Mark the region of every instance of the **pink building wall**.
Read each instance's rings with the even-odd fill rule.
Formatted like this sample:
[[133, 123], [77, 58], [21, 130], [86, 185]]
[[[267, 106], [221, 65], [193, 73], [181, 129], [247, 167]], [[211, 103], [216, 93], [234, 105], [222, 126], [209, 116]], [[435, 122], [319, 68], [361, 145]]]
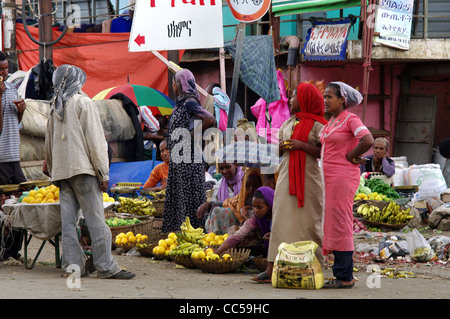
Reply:
[[[385, 136], [390, 142], [390, 151], [392, 154], [392, 147], [394, 143], [395, 135], [397, 110], [400, 93], [400, 76], [404, 66], [403, 64], [385, 64], [384, 79], [385, 92], [381, 92], [380, 76], [381, 72], [381, 67], [379, 63], [372, 63], [373, 70], [370, 72], [369, 85], [369, 95], [390, 95], [392, 90], [392, 99], [388, 97], [384, 101], [384, 122], [380, 121], [380, 101], [375, 99], [368, 99], [365, 114], [364, 124], [375, 129], [383, 129], [390, 132], [390, 136]], [[339, 65], [321, 62], [314, 65], [308, 64], [309, 65], [302, 64], [300, 71], [300, 82], [312, 80], [319, 81], [324, 81], [326, 85], [333, 81], [342, 81], [362, 91], [364, 70], [361, 63], [343, 63]], [[349, 110], [363, 119], [363, 103], [355, 107]]]

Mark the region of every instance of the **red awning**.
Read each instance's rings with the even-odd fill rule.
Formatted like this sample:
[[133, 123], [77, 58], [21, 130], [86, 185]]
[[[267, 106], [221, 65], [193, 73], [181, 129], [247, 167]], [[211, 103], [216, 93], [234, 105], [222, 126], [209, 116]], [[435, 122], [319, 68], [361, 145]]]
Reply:
[[[87, 80], [82, 90], [91, 97], [105, 89], [120, 85], [127, 84], [128, 77], [130, 84], [149, 86], [168, 95], [168, 75], [167, 66], [151, 52], [128, 52], [128, 45], [129, 33], [66, 33], [64, 37], [53, 46], [53, 62], [56, 67], [65, 64], [71, 64], [81, 68], [87, 73]], [[16, 23], [16, 41], [18, 53], [19, 70], [27, 71], [39, 63], [39, 46], [28, 37], [22, 24]], [[37, 27], [29, 27], [29, 31], [35, 39], [39, 38]], [[53, 31], [53, 40], [60, 36], [60, 31]], [[160, 51], [160, 54], [167, 58], [167, 51]], [[184, 52], [184, 51], [180, 51], [180, 58]]]

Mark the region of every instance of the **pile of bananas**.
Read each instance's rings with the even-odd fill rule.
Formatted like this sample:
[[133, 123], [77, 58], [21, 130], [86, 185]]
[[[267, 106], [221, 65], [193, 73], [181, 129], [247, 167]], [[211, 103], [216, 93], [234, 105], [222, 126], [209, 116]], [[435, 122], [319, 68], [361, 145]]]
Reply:
[[414, 217], [409, 214], [410, 208], [406, 210], [401, 210], [399, 205], [394, 202], [390, 202], [389, 204], [382, 209], [373, 205], [363, 204], [358, 207], [357, 213], [365, 219], [374, 222], [396, 225], [403, 224]]
[[187, 216], [185, 220], [180, 227], [181, 231], [181, 233], [177, 233], [177, 240], [179, 244], [187, 243], [196, 244], [200, 246], [200, 247], [204, 247], [203, 239], [205, 235], [203, 228], [199, 227], [200, 228], [195, 228], [191, 225], [189, 217]]
[[152, 191], [145, 192], [146, 195], [151, 197], [154, 200], [164, 200], [165, 198], [166, 193], [166, 189], [156, 192]]
[[150, 199], [144, 197], [134, 198], [120, 197], [118, 198], [120, 206], [116, 209], [120, 213], [126, 213], [134, 215], [152, 215], [156, 211]]

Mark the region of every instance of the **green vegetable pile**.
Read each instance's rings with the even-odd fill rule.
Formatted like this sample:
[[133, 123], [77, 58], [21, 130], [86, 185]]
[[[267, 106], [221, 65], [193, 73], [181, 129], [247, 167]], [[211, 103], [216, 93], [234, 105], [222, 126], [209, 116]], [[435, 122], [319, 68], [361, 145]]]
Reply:
[[370, 188], [372, 192], [376, 192], [379, 194], [383, 194], [389, 198], [392, 199], [397, 199], [402, 197], [393, 189], [387, 184], [382, 181], [381, 179], [373, 178], [365, 181], [365, 186], [366, 186]]
[[106, 224], [110, 227], [114, 227], [123, 226], [133, 225], [141, 222], [140, 220], [136, 218], [130, 219], [125, 219], [114, 217], [110, 218], [105, 220]]

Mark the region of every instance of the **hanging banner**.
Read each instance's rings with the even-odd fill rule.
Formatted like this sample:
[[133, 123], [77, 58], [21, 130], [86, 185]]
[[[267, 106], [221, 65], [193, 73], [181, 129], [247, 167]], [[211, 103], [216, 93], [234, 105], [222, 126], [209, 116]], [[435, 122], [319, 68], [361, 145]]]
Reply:
[[383, 45], [409, 51], [409, 45], [410, 41], [413, 10], [413, 0], [392, 1], [380, 0], [376, 10], [376, 12], [374, 32], [379, 33], [379, 36], [374, 36], [374, 44]]
[[223, 47], [223, 33], [222, 0], [137, 0], [133, 18], [128, 47], [130, 52], [161, 50], [174, 50], [208, 48], [216, 48]]
[[267, 12], [271, 4], [271, 0], [227, 0], [228, 6], [235, 19], [242, 22], [250, 22], [258, 20], [262, 18]]
[[312, 61], [317, 60], [321, 61], [334, 60], [345, 60], [346, 54], [346, 47], [348, 35], [348, 31], [352, 23], [348, 18], [342, 20], [321, 22], [313, 21], [313, 27], [309, 29], [305, 44], [302, 49], [302, 53], [305, 59]]

